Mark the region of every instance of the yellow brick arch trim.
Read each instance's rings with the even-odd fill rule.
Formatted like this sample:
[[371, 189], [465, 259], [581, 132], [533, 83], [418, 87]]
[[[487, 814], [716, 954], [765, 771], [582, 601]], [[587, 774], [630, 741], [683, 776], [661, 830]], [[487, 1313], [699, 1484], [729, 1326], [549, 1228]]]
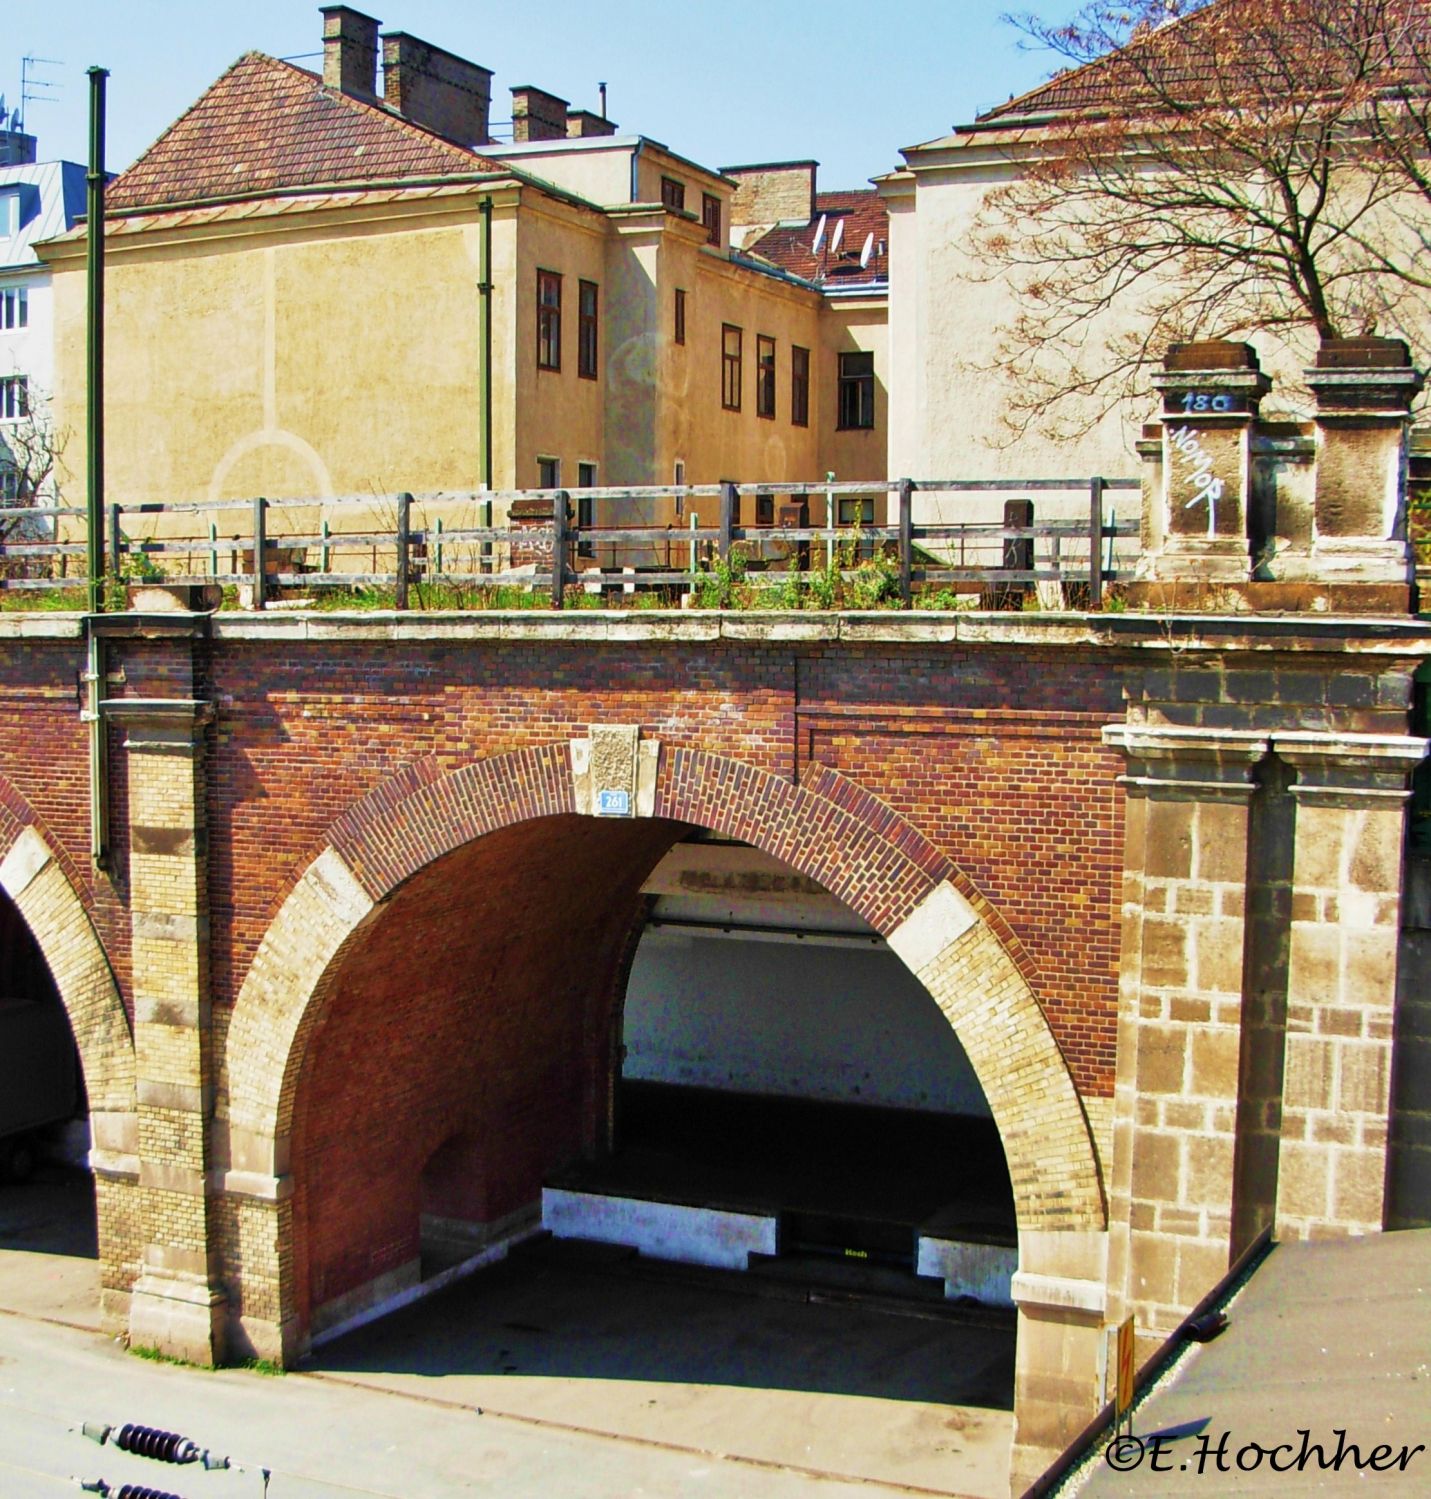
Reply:
[[[986, 903], [908, 821], [848, 779], [819, 767], [799, 786], [754, 766], [706, 752], [679, 750], [662, 755], [649, 814], [737, 836], [822, 884], [866, 918], [924, 984], [958, 1035], [984, 1090], [1004, 1142], [1020, 1229], [1102, 1229], [1106, 1223], [1103, 1193], [1091, 1134], [1074, 1082], [1023, 968], [999, 935]], [[560, 742], [495, 756], [450, 771], [429, 760], [409, 766], [331, 825], [328, 845], [300, 876], [262, 940], [237, 998], [226, 1047], [229, 1123], [239, 1151], [284, 1173], [300, 1062], [333, 974], [397, 888], [421, 869], [473, 839], [533, 818], [577, 814], [573, 745]]]
[[135, 1058], [130, 1026], [106, 956], [83, 903], [50, 845], [32, 824], [21, 828], [0, 861], [0, 885], [21, 913], [48, 966], [66, 1010], [82, 1064], [97, 1144], [101, 1142], [103, 1117], [131, 1116], [135, 1108]]

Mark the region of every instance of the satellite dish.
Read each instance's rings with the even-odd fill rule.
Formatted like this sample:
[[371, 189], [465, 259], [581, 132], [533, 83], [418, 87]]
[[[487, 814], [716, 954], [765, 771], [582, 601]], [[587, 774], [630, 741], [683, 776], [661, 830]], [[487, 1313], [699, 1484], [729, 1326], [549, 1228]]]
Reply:
[[866, 235], [859, 257], [860, 269], [867, 269], [872, 254], [874, 238], [873, 233], [871, 232]]
[[836, 223], [831, 240], [830, 251], [832, 255], [838, 255], [842, 241], [845, 220], [841, 219]]
[[820, 217], [812, 245], [812, 254], [818, 255], [823, 245], [825, 236], [827, 217], [823, 213]]

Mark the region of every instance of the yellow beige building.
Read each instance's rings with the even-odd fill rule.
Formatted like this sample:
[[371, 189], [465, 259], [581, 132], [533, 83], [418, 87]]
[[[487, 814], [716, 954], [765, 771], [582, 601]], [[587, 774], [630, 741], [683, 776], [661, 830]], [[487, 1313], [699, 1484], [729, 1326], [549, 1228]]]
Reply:
[[[106, 234], [106, 500], [126, 506], [511, 490], [759, 482], [805, 484], [886, 477], [883, 239], [850, 284], [851, 247], [823, 249], [806, 276], [782, 267], [792, 233], [809, 241], [817, 207], [812, 164], [786, 218], [747, 227], [760, 182], [791, 178], [787, 168], [711, 170], [533, 86], [512, 88], [513, 141], [490, 139], [491, 72], [343, 6], [323, 7], [323, 77], [255, 52], [242, 57], [108, 190]], [[82, 434], [85, 381], [85, 242], [82, 228], [42, 249], [54, 272], [57, 418]], [[594, 525], [688, 526], [678, 495], [599, 503]], [[313, 530], [318, 511], [276, 511], [270, 536]], [[219, 512], [217, 543], [248, 537], [248, 518], [239, 510]], [[81, 491], [86, 447], [80, 436], [64, 454], [71, 493]], [[447, 507], [448, 526], [486, 523], [470, 500]], [[165, 518], [204, 542], [211, 511], [191, 523]], [[130, 512], [124, 526], [132, 536], [157, 534]]]

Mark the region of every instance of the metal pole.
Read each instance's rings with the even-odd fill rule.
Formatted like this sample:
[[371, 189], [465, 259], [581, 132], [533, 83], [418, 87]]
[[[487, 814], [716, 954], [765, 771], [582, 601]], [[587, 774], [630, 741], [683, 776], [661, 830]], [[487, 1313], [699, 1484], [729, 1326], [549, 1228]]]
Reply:
[[95, 620], [87, 621], [86, 708], [84, 716], [89, 735], [91, 861], [96, 870], [105, 870], [109, 864], [108, 825], [107, 731], [100, 707], [106, 683], [106, 651]]
[[1089, 480], [1090, 551], [1089, 568], [1089, 608], [1094, 611], [1102, 609], [1103, 578], [1102, 559], [1103, 505], [1104, 481], [1100, 476]]
[[899, 480], [898, 497], [898, 506], [900, 581], [901, 602], [904, 608], [912, 607], [912, 500], [913, 482], [907, 478]]
[[103, 576], [104, 450], [103, 395], [104, 323], [103, 319], [105, 100], [106, 70], [97, 66], [87, 69], [90, 82], [90, 134], [87, 182], [87, 528], [88, 606], [91, 613], [103, 611]]
[[[482, 482], [489, 495], [494, 485], [493, 442], [492, 350], [493, 346], [492, 317], [492, 302], [494, 287], [492, 276], [492, 199], [486, 196], [479, 205], [482, 218], [480, 302], [480, 336], [482, 345], [480, 375], [480, 399], [482, 410], [481, 454]], [[481, 544], [479, 570], [489, 571], [493, 548], [490, 540]], [[493, 502], [488, 498], [482, 506], [482, 525], [490, 530], [493, 523]]]
[[108, 507], [109, 523], [110, 570], [115, 578], [119, 579], [122, 574], [123, 551], [122, 534], [120, 519], [121, 507], [116, 503], [112, 503]]

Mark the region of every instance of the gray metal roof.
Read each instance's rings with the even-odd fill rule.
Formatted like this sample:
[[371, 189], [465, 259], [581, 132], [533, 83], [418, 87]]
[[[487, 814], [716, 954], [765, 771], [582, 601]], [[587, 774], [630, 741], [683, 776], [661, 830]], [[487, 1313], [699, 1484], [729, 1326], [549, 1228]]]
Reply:
[[51, 161], [0, 168], [0, 193], [18, 192], [20, 200], [20, 226], [18, 235], [0, 239], [0, 270], [39, 264], [33, 247], [38, 242], [64, 233], [84, 216], [86, 204], [85, 166], [76, 162]]

